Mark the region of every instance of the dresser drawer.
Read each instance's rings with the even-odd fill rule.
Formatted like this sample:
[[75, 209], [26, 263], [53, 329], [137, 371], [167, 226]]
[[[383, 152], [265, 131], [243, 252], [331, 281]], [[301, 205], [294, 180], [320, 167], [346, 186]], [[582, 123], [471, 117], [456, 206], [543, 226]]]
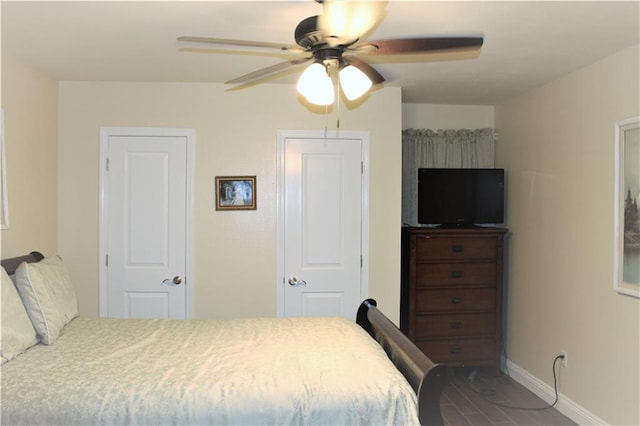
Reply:
[[496, 345], [494, 339], [443, 339], [441, 340], [422, 340], [417, 342], [417, 346], [432, 360], [437, 363], [446, 363], [465, 362], [495, 359], [496, 355]]
[[495, 335], [495, 316], [492, 312], [482, 314], [456, 314], [434, 315], [420, 315], [416, 317], [415, 324], [415, 338], [428, 337], [446, 337], [469, 336], [476, 336], [480, 335], [491, 336]]
[[496, 262], [482, 263], [419, 263], [415, 265], [416, 272], [415, 277], [417, 287], [425, 287], [437, 285], [488, 285], [495, 286], [497, 277]]
[[415, 258], [417, 261], [424, 260], [444, 260], [467, 259], [478, 259], [495, 260], [496, 256], [497, 241], [495, 237], [436, 237], [418, 236], [416, 239], [416, 247]]
[[438, 289], [420, 290], [416, 291], [416, 295], [415, 306], [416, 312], [436, 312], [459, 311], [470, 311], [493, 310], [496, 308], [496, 292], [495, 288], [486, 288], [470, 289]]

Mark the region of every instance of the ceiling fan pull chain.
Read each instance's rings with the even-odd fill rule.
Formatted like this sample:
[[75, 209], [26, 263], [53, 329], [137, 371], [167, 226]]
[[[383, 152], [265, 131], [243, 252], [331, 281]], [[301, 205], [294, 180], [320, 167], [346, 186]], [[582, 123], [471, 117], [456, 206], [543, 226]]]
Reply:
[[340, 106], [341, 86], [340, 80], [338, 77], [337, 82], [338, 82], [336, 90], [337, 92], [336, 100], [337, 106], [337, 116], [336, 129], [339, 130], [340, 128]]
[[328, 131], [329, 111], [329, 105], [325, 105], [325, 118], [324, 135], [324, 139], [326, 143]]

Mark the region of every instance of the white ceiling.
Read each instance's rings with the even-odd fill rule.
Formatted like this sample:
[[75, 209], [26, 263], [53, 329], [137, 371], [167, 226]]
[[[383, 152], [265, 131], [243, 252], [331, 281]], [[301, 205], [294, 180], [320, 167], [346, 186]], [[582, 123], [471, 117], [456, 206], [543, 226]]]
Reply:
[[[298, 22], [307, 17], [321, 13], [321, 6], [311, 0], [287, 1], [140, 1], [105, 1], [40, 2], [3, 0], [1, 4], [2, 32], [2, 47], [60, 80], [119, 81], [223, 82], [258, 69], [282, 62], [284, 58], [244, 52], [202, 53], [178, 51], [175, 39], [184, 35], [264, 41], [294, 44], [293, 31]], [[485, 43], [477, 57], [456, 60], [454, 55], [423, 55], [399, 58], [410, 62], [398, 62], [396, 58], [366, 58], [386, 79], [385, 86], [402, 86], [403, 102], [416, 103], [491, 105], [585, 66], [623, 49], [640, 43], [640, 2], [588, 1], [485, 2], [481, 1], [396, 1], [390, 0], [385, 18], [369, 36], [367, 40], [420, 36], [483, 35]], [[299, 67], [266, 81], [270, 83], [292, 83], [303, 69]]]

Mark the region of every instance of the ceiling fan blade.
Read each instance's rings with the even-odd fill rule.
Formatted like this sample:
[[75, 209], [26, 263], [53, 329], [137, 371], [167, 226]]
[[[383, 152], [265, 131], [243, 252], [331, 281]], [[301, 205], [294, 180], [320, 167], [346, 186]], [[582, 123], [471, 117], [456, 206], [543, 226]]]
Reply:
[[384, 77], [380, 74], [377, 70], [367, 63], [353, 56], [344, 56], [343, 59], [344, 63], [347, 64], [352, 65], [357, 68], [364, 72], [371, 81], [373, 85], [379, 84], [385, 81]]
[[229, 50], [267, 51], [273, 52], [300, 53], [305, 51], [298, 46], [294, 45], [267, 42], [227, 39], [219, 38], [183, 36], [176, 39], [179, 47], [197, 47], [213, 49], [215, 48]]
[[305, 58], [287, 61], [283, 62], [264, 68], [258, 70], [241, 76], [225, 82], [225, 84], [233, 84], [248, 83], [252, 81], [260, 79], [268, 76], [285, 70], [293, 66], [299, 65], [310, 61], [312, 57]]
[[355, 49], [358, 53], [370, 55], [418, 54], [436, 51], [441, 51], [465, 49], [479, 49], [483, 44], [483, 37], [444, 37], [438, 38], [428, 37], [426, 38], [417, 38], [397, 39], [373, 41], [358, 45]]

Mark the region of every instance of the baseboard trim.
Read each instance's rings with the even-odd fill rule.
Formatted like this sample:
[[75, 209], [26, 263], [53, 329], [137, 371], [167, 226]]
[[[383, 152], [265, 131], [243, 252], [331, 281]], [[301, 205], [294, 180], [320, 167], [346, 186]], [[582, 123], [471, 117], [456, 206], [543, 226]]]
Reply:
[[[550, 386], [530, 373], [511, 361], [507, 359], [507, 365], [510, 377], [518, 382], [549, 404], [553, 403], [555, 399], [555, 392], [552, 386]], [[609, 423], [593, 414], [585, 408], [559, 392], [559, 398], [556, 407], [560, 412], [575, 422], [580, 425], [605, 425]]]

